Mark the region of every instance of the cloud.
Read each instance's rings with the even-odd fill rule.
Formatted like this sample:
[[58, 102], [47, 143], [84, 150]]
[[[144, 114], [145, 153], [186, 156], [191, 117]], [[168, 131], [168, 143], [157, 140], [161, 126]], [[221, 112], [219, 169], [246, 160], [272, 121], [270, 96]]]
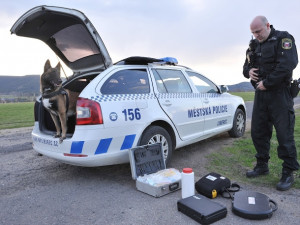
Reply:
[[[265, 15], [277, 29], [289, 31], [296, 38], [296, 45], [300, 40], [300, 31], [297, 26], [300, 1], [291, 0], [285, 5], [281, 1], [267, 0], [263, 1], [259, 0], [246, 1], [234, 0], [159, 0], [148, 1], [144, 0], [104, 0], [100, 1], [84, 0], [65, 1], [49, 0], [42, 3], [45, 4], [73, 8], [80, 10], [91, 20], [104, 42], [114, 62], [130, 56], [136, 55], [154, 57], [162, 57], [169, 56], [178, 58], [180, 64], [188, 66], [206, 74], [217, 83], [223, 83], [228, 82], [227, 77], [231, 77], [230, 81], [236, 83], [244, 80], [242, 73], [242, 67], [245, 57], [245, 52], [251, 36], [249, 25], [252, 19], [257, 15]], [[26, 38], [18, 37], [11, 38], [8, 34], [10, 28], [18, 17], [37, 4], [35, 0], [30, 0], [25, 2], [18, 0], [3, 3], [0, 10], [0, 31], [1, 49], [5, 48], [5, 56], [1, 58], [7, 65], [21, 61], [29, 64], [31, 59], [38, 68], [27, 66], [28, 70], [26, 73], [39, 71], [48, 55], [52, 54], [47, 46], [40, 47], [37, 42], [26, 42]], [[0, 75], [9, 70], [5, 66], [1, 66]], [[17, 66], [10, 72], [17, 71]], [[22, 65], [24, 73], [26, 65]]]

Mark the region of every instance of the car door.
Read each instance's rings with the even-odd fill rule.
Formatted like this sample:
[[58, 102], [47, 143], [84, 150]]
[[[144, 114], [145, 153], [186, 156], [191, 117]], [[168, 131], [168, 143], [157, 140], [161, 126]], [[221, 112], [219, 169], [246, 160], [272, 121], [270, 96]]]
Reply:
[[229, 96], [227, 93], [222, 94], [214, 83], [207, 78], [202, 75], [192, 71], [186, 71], [188, 75], [201, 95], [203, 104], [203, 111], [205, 120], [204, 125], [204, 135], [213, 133], [217, 133], [227, 129], [231, 126], [233, 111]]
[[197, 94], [193, 93], [192, 89], [189, 84], [184, 74], [181, 70], [169, 69], [154, 68], [151, 70], [155, 79], [156, 87], [155, 92], [158, 100], [161, 107], [167, 115], [171, 120], [176, 128], [179, 135], [182, 140], [187, 140], [196, 138], [202, 135], [204, 123], [204, 117], [202, 117], [199, 110], [202, 108], [202, 104], [201, 100]]

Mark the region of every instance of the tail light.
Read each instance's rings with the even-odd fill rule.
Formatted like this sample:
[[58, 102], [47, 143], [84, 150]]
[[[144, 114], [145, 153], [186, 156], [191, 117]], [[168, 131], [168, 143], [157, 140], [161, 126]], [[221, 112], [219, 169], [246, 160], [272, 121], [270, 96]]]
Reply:
[[79, 98], [78, 97], [76, 110], [77, 114], [76, 123], [78, 125], [88, 125], [103, 124], [103, 119], [100, 104], [92, 100], [87, 99], [83, 98]]

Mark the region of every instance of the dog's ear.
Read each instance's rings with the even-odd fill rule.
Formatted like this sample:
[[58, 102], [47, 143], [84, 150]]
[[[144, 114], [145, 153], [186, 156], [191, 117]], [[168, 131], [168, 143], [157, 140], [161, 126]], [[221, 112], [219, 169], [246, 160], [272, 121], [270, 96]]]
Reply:
[[59, 76], [60, 74], [61, 65], [59, 61], [57, 65], [55, 68], [58, 72]]
[[44, 72], [49, 71], [47, 70], [51, 68], [51, 65], [49, 59], [48, 59], [45, 64], [44, 67]]

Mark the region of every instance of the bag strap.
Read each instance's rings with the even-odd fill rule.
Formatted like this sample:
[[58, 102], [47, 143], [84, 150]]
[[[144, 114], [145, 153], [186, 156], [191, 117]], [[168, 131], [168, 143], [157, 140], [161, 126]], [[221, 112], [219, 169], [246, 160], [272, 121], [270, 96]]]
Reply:
[[[240, 185], [236, 183], [232, 183], [230, 187], [228, 188], [224, 188], [222, 192], [222, 197], [227, 198], [229, 198], [233, 200], [233, 195], [232, 197], [231, 192], [238, 192], [240, 189]], [[225, 193], [229, 194], [227, 196], [223, 194]]]
[[[240, 190], [240, 185], [236, 183], [232, 183], [234, 184], [231, 184], [230, 188], [227, 190], [230, 192], [236, 192]], [[235, 189], [230, 189], [232, 188], [237, 188]]]
[[273, 203], [274, 207], [273, 209], [271, 206], [272, 212], [274, 212], [278, 209], [278, 205], [277, 204], [274, 200], [270, 199], [269, 198], [269, 202]]

